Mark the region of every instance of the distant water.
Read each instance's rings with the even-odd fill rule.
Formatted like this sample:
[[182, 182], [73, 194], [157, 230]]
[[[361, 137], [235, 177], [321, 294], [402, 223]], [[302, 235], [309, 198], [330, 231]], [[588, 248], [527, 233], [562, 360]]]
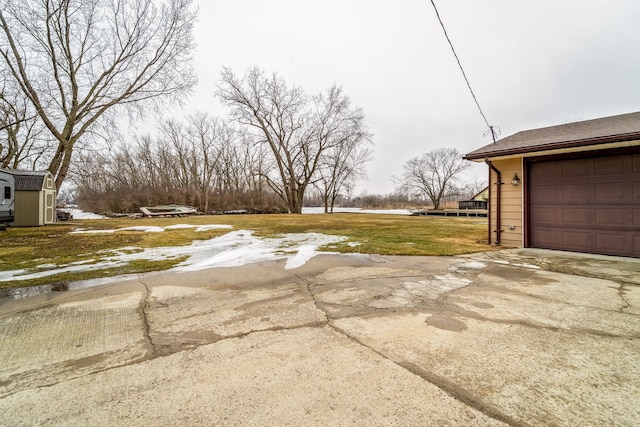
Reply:
[[[386, 214], [407, 215], [411, 215], [411, 211], [406, 209], [386, 209], [374, 210], [355, 208], [344, 208], [338, 207], [333, 209], [335, 213], [356, 213], [379, 214]], [[320, 214], [324, 213], [324, 207], [302, 207], [302, 214]]]
[[[406, 209], [371, 209], [349, 208], [337, 207], [333, 209], [335, 213], [355, 213], [378, 214], [410, 215], [412, 212]], [[104, 219], [108, 217], [89, 212], [85, 212], [79, 209], [64, 209], [71, 212], [73, 219], [81, 220], [82, 219]], [[324, 214], [324, 208], [322, 207], [302, 207], [302, 214]]]

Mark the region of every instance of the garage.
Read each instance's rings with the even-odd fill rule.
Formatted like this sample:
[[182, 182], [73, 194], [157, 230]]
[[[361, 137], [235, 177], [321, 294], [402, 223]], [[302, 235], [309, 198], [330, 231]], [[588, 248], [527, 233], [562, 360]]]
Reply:
[[528, 204], [528, 247], [566, 250], [601, 254], [640, 257], [640, 153], [527, 162]]
[[511, 248], [528, 247], [640, 258], [640, 111], [624, 114], [520, 131], [469, 153], [463, 158], [488, 165], [489, 196], [488, 201], [487, 244]]

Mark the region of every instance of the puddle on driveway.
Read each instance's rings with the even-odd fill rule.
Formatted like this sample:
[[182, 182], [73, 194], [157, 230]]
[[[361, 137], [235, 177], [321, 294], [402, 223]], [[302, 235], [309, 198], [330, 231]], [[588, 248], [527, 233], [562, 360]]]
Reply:
[[[49, 285], [43, 285], [27, 287], [17, 288], [0, 289], [0, 298], [20, 299], [38, 295], [43, 295], [50, 294], [58, 290], [54, 290], [54, 286], [56, 286], [56, 289], [61, 289], [57, 285], [51, 284]], [[68, 284], [66, 289], [63, 290], [68, 290]]]
[[454, 332], [461, 332], [467, 329], [467, 327], [465, 323], [459, 320], [452, 318], [444, 316], [432, 315], [424, 321], [429, 325], [439, 329], [446, 330]]
[[52, 284], [14, 288], [0, 289], [0, 298], [21, 299], [39, 295], [48, 295], [52, 293], [86, 289], [108, 284], [117, 281], [137, 278], [137, 275], [124, 275], [97, 279], [93, 279], [71, 282], [56, 282]]

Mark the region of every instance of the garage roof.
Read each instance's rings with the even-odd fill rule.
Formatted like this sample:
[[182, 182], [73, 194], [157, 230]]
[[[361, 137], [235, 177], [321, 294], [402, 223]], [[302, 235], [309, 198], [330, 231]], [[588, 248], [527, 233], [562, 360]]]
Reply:
[[493, 143], [467, 154], [464, 158], [468, 160], [475, 160], [484, 158], [526, 153], [556, 149], [577, 147], [635, 140], [640, 140], [640, 112], [626, 114], [530, 130], [522, 131]]

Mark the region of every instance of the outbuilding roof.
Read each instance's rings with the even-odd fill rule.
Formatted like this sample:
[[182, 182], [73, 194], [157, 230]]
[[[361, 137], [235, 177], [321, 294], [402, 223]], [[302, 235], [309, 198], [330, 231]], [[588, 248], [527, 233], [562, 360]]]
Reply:
[[607, 117], [530, 130], [522, 131], [476, 150], [467, 154], [464, 158], [468, 160], [474, 160], [486, 158], [558, 149], [578, 147], [636, 140], [640, 140], [640, 112], [626, 114]]
[[43, 190], [45, 177], [51, 173], [47, 171], [29, 171], [9, 169], [3, 169], [1, 170], [14, 176], [15, 184], [15, 191], [38, 191]]

